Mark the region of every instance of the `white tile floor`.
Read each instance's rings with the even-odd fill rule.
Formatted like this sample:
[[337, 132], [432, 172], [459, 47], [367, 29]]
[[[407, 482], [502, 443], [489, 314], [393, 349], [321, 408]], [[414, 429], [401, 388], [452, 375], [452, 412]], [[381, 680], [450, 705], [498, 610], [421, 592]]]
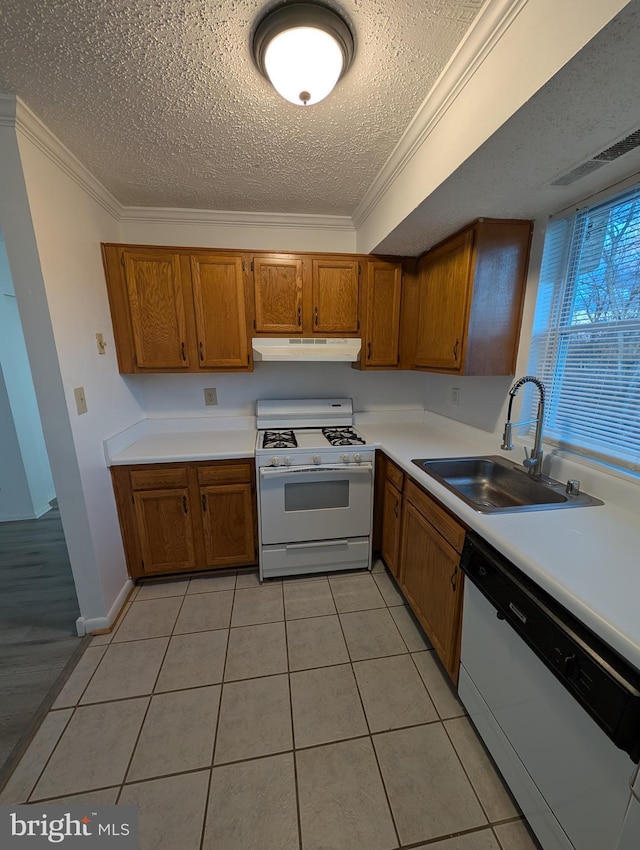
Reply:
[[0, 802], [70, 801], [134, 803], [140, 808], [142, 850], [362, 850], [384, 850], [401, 847], [436, 850], [533, 850], [537, 847], [477, 737], [425, 637], [413, 619], [393, 581], [379, 562], [373, 572], [278, 580], [260, 585], [254, 572], [160, 582], [139, 587], [113, 635], [94, 638], [0, 796]]

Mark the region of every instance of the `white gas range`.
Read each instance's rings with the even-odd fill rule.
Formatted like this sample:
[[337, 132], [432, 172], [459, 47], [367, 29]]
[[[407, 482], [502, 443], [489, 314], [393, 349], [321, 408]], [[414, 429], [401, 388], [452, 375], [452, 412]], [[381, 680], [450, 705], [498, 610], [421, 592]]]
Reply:
[[374, 462], [375, 450], [353, 427], [353, 408], [351, 399], [298, 399], [294, 400], [259, 400], [256, 406], [258, 437], [256, 448], [258, 492], [260, 579], [281, 576], [340, 570], [370, 569]]

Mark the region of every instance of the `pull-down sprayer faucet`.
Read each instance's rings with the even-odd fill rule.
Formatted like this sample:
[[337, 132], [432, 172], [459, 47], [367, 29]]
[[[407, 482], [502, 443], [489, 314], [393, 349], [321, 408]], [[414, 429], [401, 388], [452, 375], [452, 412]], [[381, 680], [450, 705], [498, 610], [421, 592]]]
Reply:
[[[509, 403], [507, 417], [503, 433], [502, 450], [513, 450], [512, 435], [512, 428], [535, 422], [536, 426], [533, 449], [530, 455], [525, 451], [526, 456], [523, 464], [528, 470], [530, 476], [537, 478], [541, 477], [543, 452], [542, 447], [542, 432], [545, 403], [545, 386], [536, 376], [524, 376], [514, 383], [509, 392]], [[511, 423], [511, 416], [513, 400], [523, 385], [530, 382], [534, 383], [539, 391], [539, 400], [536, 418], [515, 423]]]

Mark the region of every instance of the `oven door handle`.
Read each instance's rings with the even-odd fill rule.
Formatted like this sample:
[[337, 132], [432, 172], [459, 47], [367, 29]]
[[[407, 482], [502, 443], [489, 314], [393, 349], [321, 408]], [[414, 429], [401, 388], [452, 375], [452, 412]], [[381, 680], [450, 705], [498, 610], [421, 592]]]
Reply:
[[362, 474], [371, 475], [373, 468], [373, 464], [369, 462], [365, 462], [357, 465], [329, 466], [304, 466], [264, 467], [260, 468], [260, 476], [264, 478], [280, 477], [300, 473], [333, 473], [337, 472], [353, 474]]

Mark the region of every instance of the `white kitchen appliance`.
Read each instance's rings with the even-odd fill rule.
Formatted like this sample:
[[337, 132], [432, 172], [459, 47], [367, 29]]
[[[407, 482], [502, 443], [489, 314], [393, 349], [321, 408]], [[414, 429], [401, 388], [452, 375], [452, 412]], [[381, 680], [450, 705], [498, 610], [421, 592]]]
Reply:
[[281, 576], [340, 570], [370, 569], [375, 447], [370, 445], [353, 427], [353, 408], [351, 399], [331, 399], [259, 400], [256, 405], [258, 435], [256, 449], [258, 495], [260, 579]]
[[[544, 850], [639, 850], [640, 803], [629, 799], [629, 784], [640, 756], [640, 675], [637, 671], [499, 553], [475, 535], [467, 535], [461, 566], [466, 574], [459, 693], [473, 723], [501, 771]], [[618, 843], [626, 811], [629, 822], [627, 843]]]
[[354, 362], [358, 360], [362, 341], [358, 338], [254, 338], [252, 344], [254, 361], [307, 362]]

